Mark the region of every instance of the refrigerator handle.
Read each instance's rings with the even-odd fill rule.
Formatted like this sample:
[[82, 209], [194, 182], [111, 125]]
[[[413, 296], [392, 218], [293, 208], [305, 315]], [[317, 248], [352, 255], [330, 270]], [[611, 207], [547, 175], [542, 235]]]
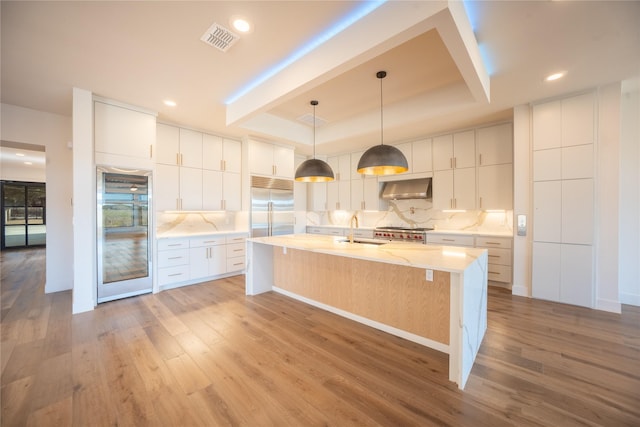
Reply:
[[273, 202], [269, 201], [271, 202], [268, 202], [268, 236], [272, 236], [273, 232]]

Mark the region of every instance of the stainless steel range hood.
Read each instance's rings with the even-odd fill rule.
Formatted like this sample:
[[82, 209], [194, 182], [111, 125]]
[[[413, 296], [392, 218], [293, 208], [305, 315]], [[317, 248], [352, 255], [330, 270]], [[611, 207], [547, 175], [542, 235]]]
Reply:
[[432, 199], [431, 182], [432, 178], [421, 178], [416, 179], [393, 181], [385, 182], [382, 192], [382, 199], [387, 200], [416, 199]]

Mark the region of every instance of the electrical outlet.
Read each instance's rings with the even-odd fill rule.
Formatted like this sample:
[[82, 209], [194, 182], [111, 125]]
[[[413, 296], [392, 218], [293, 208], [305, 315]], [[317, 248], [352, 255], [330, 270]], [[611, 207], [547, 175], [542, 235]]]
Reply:
[[287, 247], [283, 247], [282, 249], [283, 251], [283, 255], [286, 255], [287, 253]]
[[426, 280], [432, 282], [433, 280], [433, 270], [429, 269], [427, 269], [426, 272]]

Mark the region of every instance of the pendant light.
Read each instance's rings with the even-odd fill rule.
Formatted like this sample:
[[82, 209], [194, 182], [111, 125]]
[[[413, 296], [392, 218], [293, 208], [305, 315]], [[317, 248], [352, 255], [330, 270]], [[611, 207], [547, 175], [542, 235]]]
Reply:
[[334, 174], [330, 166], [325, 162], [319, 159], [316, 159], [315, 146], [315, 127], [316, 121], [315, 108], [318, 104], [318, 100], [312, 100], [310, 103], [313, 107], [314, 114], [313, 119], [313, 158], [305, 160], [304, 162], [300, 164], [295, 173], [295, 180], [302, 182], [326, 182], [334, 180]]
[[385, 78], [387, 73], [384, 71], [380, 71], [375, 75], [380, 81], [380, 100], [381, 108], [380, 112], [381, 122], [381, 144], [372, 147], [365, 151], [359, 161], [357, 168], [358, 173], [370, 175], [386, 175], [402, 173], [408, 171], [408, 164], [407, 160], [402, 152], [394, 146], [384, 145], [383, 138], [382, 78]]

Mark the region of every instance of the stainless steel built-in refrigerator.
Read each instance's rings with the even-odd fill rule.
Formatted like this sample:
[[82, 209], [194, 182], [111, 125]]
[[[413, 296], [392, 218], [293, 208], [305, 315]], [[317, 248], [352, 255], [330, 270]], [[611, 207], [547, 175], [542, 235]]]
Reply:
[[251, 237], [263, 237], [268, 236], [290, 234], [294, 233], [294, 212], [293, 181], [289, 180], [252, 176], [251, 179], [251, 210], [250, 214], [251, 228]]

